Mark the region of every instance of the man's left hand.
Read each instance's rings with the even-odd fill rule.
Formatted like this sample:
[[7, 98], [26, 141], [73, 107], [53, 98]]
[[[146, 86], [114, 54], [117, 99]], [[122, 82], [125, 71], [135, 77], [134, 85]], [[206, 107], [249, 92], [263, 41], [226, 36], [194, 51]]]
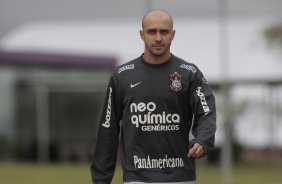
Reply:
[[196, 143], [189, 149], [188, 156], [189, 157], [198, 158], [202, 157], [205, 153], [205, 151], [202, 145], [198, 143]]

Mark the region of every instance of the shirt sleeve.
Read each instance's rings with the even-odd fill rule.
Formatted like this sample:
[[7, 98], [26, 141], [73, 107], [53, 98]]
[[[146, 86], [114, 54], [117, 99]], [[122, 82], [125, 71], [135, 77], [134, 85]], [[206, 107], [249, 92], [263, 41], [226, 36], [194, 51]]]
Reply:
[[208, 84], [201, 71], [198, 70], [195, 78], [193, 82], [192, 100], [190, 105], [193, 110], [194, 119], [192, 129], [192, 133], [195, 138], [191, 141], [190, 146], [191, 147], [196, 143], [200, 143], [204, 147], [205, 151], [205, 156], [214, 146], [216, 126], [216, 109], [215, 98], [213, 93]]
[[95, 147], [94, 154], [91, 166], [91, 170], [92, 182], [96, 184], [110, 184], [114, 174], [116, 163], [119, 140], [120, 125], [119, 127], [119, 110], [118, 96], [116, 93], [116, 89], [114, 83], [113, 77], [111, 77], [108, 86], [103, 109], [98, 126], [98, 130]]

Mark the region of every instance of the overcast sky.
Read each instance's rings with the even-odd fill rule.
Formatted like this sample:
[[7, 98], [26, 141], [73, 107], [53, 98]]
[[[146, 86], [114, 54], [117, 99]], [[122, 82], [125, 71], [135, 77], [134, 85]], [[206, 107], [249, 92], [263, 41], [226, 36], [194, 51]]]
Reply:
[[218, 16], [220, 8], [219, 2], [227, 2], [227, 12], [232, 17], [263, 17], [268, 16], [282, 19], [282, 0], [172, 0], [118, 0], [120, 1], [112, 0], [42, 0], [0, 0], [0, 38], [15, 27], [32, 21], [57, 20], [84, 20], [122, 18], [141, 18], [146, 11], [151, 8], [159, 8], [167, 10], [175, 17], [200, 17], [204, 18], [214, 16]]

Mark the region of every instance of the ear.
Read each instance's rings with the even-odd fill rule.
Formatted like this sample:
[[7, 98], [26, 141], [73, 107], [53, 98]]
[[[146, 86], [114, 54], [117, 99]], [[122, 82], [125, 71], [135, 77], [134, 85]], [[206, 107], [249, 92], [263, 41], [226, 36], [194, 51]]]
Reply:
[[144, 41], [144, 34], [143, 30], [140, 30], [139, 33], [142, 40]]
[[172, 41], [174, 39], [175, 33], [177, 31], [173, 30], [172, 33]]

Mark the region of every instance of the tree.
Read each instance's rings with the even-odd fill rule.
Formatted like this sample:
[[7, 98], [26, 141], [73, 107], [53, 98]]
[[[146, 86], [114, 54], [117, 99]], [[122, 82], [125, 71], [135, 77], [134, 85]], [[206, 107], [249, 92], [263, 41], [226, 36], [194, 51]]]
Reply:
[[278, 23], [268, 28], [264, 31], [264, 36], [270, 47], [274, 47], [277, 48], [280, 53], [282, 53], [282, 23]]

